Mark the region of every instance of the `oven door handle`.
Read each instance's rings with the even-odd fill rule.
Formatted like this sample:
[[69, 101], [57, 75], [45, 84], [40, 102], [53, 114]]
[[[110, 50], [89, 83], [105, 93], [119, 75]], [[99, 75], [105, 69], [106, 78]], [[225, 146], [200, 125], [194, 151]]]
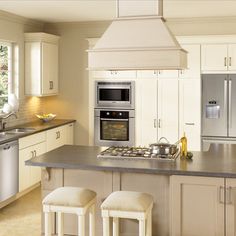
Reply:
[[129, 121], [129, 119], [114, 119], [104, 118], [100, 118], [101, 121]]

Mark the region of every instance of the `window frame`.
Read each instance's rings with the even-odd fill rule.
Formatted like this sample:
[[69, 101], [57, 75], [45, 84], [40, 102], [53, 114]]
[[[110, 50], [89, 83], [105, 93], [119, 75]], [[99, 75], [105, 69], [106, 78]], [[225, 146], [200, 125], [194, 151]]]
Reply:
[[[14, 86], [13, 78], [14, 62], [14, 54], [13, 50], [14, 48], [13, 43], [9, 42], [7, 42], [0, 40], [0, 46], [7, 46], [9, 51], [8, 54], [8, 71], [7, 69], [8, 75], [8, 87], [7, 96], [0, 96], [0, 98], [5, 97], [7, 97], [9, 100], [9, 96], [12, 92], [13, 94], [14, 89], [13, 84]], [[0, 107], [0, 113], [2, 112], [3, 108], [4, 107]], [[0, 68], [0, 72], [2, 71]]]

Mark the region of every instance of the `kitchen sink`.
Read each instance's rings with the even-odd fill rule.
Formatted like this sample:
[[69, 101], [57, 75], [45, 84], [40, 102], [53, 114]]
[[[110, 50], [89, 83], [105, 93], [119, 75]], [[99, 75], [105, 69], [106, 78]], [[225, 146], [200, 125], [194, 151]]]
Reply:
[[10, 138], [15, 135], [14, 134], [14, 133], [0, 132], [0, 140], [7, 139], [5, 138]]
[[15, 129], [9, 130], [4, 133], [9, 134], [19, 134], [33, 132], [36, 130], [33, 128], [17, 128]]

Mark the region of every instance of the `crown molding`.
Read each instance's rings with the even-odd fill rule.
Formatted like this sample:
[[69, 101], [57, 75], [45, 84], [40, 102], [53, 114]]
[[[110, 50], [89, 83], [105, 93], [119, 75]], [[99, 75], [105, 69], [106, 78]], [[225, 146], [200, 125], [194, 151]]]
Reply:
[[0, 10], [0, 19], [3, 20], [4, 20], [20, 24], [29, 25], [34, 26], [43, 27], [45, 23], [43, 22], [38, 21], [26, 18], [15, 14]]
[[201, 23], [205, 23], [203, 24], [212, 23], [236, 23], [236, 16], [223, 16], [221, 17], [202, 17], [184, 18], [165, 18], [166, 22], [170, 24], [184, 24]]

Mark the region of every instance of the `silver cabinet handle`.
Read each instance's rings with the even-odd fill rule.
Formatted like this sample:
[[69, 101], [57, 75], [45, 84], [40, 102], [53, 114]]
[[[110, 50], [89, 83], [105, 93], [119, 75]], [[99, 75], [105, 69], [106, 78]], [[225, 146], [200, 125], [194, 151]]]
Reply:
[[56, 135], [56, 139], [60, 138], [59, 137], [59, 134], [57, 130]]
[[158, 119], [158, 128], [161, 128], [161, 119]]
[[192, 126], [196, 124], [194, 123], [185, 123], [185, 125], [191, 125]]
[[229, 126], [231, 129], [232, 125], [232, 81], [230, 78], [229, 83]]
[[157, 119], [154, 119], [154, 128], [157, 128]]
[[37, 155], [36, 150], [34, 150], [34, 157], [38, 156]]
[[224, 65], [226, 68], [227, 64], [227, 57], [224, 57]]
[[[221, 186], [219, 188], [219, 202], [220, 204], [224, 204], [224, 188], [225, 187]], [[223, 191], [223, 195], [222, 193]], [[222, 196], [223, 196], [223, 197], [222, 198]], [[223, 200], [222, 201], [222, 199], [223, 199]]]
[[31, 156], [33, 159], [34, 155], [34, 151], [31, 151]]
[[[226, 111], [227, 107], [227, 79], [225, 79], [224, 82], [224, 111]], [[225, 116], [225, 125], [227, 128], [227, 116]]]
[[49, 81], [49, 89], [52, 90], [53, 88], [53, 81]]
[[231, 66], [231, 63], [232, 59], [233, 58], [229, 57], [229, 66]]

